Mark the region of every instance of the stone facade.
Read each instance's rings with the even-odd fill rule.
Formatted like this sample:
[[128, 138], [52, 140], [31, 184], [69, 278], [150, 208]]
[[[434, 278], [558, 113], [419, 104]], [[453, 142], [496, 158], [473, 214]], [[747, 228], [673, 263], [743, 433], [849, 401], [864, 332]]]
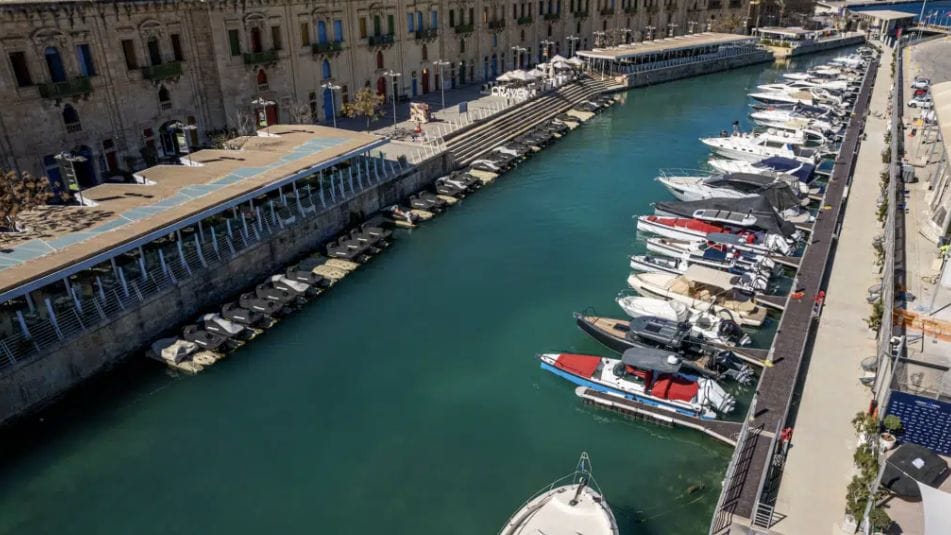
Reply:
[[[485, 81], [521, 62], [526, 65], [543, 61], [546, 53], [568, 55], [575, 49], [707, 30], [738, 31], [748, 23], [749, 0], [420, 0], [372, 1], [368, 0], [124, 1], [36, 1], [0, 0], [0, 103], [0, 166], [56, 178], [64, 166], [74, 166], [80, 183], [87, 186], [180, 154], [189, 148], [209, 144], [222, 131], [248, 132], [265, 120], [284, 123], [325, 122], [361, 87], [371, 87], [379, 92], [410, 99], [446, 87]], [[54, 157], [65, 151], [86, 159], [70, 165]], [[388, 70], [401, 75], [395, 78], [384, 76]]]

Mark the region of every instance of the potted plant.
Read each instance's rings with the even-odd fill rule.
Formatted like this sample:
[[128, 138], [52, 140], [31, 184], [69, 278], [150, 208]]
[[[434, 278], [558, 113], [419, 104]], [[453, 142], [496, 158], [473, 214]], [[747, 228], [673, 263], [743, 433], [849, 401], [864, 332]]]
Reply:
[[902, 424], [900, 418], [895, 415], [889, 415], [884, 418], [882, 424], [886, 431], [880, 434], [879, 439], [880, 445], [883, 451], [891, 450], [895, 446], [897, 439], [896, 435], [899, 434], [902, 428]]
[[851, 422], [856, 432], [859, 436], [858, 444], [870, 444], [878, 430], [878, 425], [876, 419], [871, 415], [863, 411], [857, 413]]

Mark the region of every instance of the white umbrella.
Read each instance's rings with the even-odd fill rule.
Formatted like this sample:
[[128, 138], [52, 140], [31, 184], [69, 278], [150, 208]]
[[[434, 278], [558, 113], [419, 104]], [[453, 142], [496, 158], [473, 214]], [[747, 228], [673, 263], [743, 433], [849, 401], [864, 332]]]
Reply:
[[551, 58], [550, 62], [554, 63], [558, 62], [562, 62], [566, 61], [566, 58], [560, 55], [556, 55]]
[[509, 72], [511, 80], [515, 80], [525, 82], [530, 82], [537, 77], [530, 72], [527, 72], [523, 70], [518, 69]]
[[584, 65], [584, 61], [580, 58], [576, 56], [569, 59], [566, 61], [569, 63], [576, 66], [580, 66]]
[[497, 76], [496, 80], [500, 82], [504, 82], [511, 81], [513, 80], [511, 72], [507, 72]]
[[572, 68], [571, 64], [564, 60], [560, 60], [558, 61], [552, 61], [551, 63], [554, 68], [557, 69], [563, 70]]
[[547, 74], [543, 71], [537, 68], [535, 68], [527, 73], [525, 73], [533, 78], [543, 78], [547, 76]]

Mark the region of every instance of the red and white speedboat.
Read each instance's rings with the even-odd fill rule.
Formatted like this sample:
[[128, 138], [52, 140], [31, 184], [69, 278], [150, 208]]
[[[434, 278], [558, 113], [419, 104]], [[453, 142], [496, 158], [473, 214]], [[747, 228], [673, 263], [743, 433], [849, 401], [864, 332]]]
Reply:
[[688, 416], [710, 419], [732, 412], [735, 407], [735, 399], [715, 381], [709, 378], [693, 376], [681, 372], [681, 359], [674, 353], [665, 350], [646, 348], [633, 348], [624, 352], [621, 359], [608, 358], [592, 355], [561, 353], [546, 353], [538, 356], [542, 368], [576, 384]]
[[731, 232], [731, 228], [719, 223], [714, 223], [691, 218], [669, 217], [653, 215], [637, 216], [636, 228], [640, 232], [644, 232], [676, 240], [707, 241], [709, 236], [731, 234], [737, 238], [737, 245], [742, 245], [743, 249], [758, 252], [771, 252], [776, 251], [787, 256], [792, 250], [792, 245], [782, 236], [748, 229]]

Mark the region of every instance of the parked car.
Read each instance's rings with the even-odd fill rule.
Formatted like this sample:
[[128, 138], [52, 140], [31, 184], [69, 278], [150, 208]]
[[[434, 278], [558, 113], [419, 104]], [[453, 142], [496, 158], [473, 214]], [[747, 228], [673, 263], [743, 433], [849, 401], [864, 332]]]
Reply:
[[913, 97], [923, 97], [927, 95], [928, 95], [929, 90], [927, 89], [916, 89], [913, 94]]
[[924, 98], [916, 97], [911, 99], [908, 103], [908, 107], [914, 108], [931, 109], [933, 106], [933, 101], [929, 98]]
[[920, 78], [916, 77], [912, 83], [910, 88], [917, 89], [928, 89], [930, 86], [930, 80], [926, 78]]

